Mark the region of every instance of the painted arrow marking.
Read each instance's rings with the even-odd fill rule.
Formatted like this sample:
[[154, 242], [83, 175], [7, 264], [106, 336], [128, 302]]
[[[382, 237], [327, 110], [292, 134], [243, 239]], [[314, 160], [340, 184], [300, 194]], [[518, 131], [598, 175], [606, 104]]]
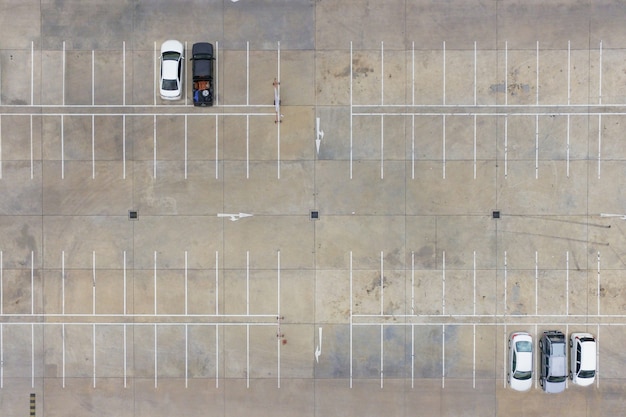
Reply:
[[223, 218], [228, 217], [233, 222], [238, 220], [242, 218], [250, 217], [254, 216], [252, 214], [244, 213], [233, 214], [229, 213], [219, 213], [218, 212], [217, 217]]
[[316, 362], [319, 363], [319, 358], [321, 354], [322, 340], [322, 327], [320, 327], [319, 330], [319, 344], [316, 348], [315, 353]]

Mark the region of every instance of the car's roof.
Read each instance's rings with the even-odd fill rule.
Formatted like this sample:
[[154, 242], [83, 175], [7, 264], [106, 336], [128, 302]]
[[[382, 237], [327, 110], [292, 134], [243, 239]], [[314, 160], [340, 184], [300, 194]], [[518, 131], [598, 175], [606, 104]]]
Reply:
[[587, 370], [595, 369], [596, 365], [596, 343], [592, 336], [587, 334], [585, 334], [578, 338], [581, 344], [581, 368]]
[[165, 79], [171, 80], [178, 79], [178, 61], [166, 60], [164, 60], [162, 66], [163, 64], [163, 73], [162, 78]]
[[161, 53], [170, 51], [177, 52], [181, 54], [183, 54], [183, 46], [181, 42], [176, 40], [166, 40], [161, 46]]

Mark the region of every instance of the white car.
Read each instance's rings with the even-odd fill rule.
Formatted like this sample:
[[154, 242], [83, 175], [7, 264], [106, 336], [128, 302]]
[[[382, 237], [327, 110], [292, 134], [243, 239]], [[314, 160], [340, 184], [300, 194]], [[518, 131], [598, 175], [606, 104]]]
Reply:
[[509, 341], [509, 360], [508, 381], [512, 389], [519, 391], [525, 391], [530, 389], [532, 385], [533, 351], [533, 345], [532, 338], [527, 332], [515, 332], [511, 334]]
[[596, 341], [592, 334], [586, 333], [572, 333], [569, 340], [570, 352], [570, 369], [569, 376], [573, 383], [584, 386], [590, 385], [595, 381], [596, 363]]
[[159, 86], [161, 98], [167, 100], [176, 100], [181, 98], [183, 89], [184, 67], [184, 51], [183, 44], [176, 40], [167, 40], [161, 45], [160, 74], [160, 81]]

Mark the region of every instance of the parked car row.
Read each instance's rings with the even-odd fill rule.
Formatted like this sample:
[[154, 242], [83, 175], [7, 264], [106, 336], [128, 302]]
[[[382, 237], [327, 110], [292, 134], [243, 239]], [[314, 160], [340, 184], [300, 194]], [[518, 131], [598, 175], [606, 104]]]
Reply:
[[[182, 42], [175, 40], [167, 40], [161, 45], [160, 64], [160, 72], [159, 89], [161, 98], [165, 100], [177, 100], [181, 98], [184, 84], [184, 48]], [[201, 42], [193, 44], [192, 51], [192, 93], [193, 101], [195, 106], [213, 106], [213, 45], [206, 42]]]
[[[591, 385], [595, 381], [596, 367], [596, 341], [593, 335], [586, 333], [572, 333], [569, 338], [570, 358], [569, 373], [568, 375], [566, 336], [560, 331], [556, 330], [544, 331], [538, 343], [540, 356], [539, 367], [539, 383], [544, 391], [550, 393], [562, 392], [565, 388], [565, 383], [568, 376], [573, 383], [583, 386]], [[511, 388], [520, 391], [525, 391], [531, 388], [533, 377], [533, 343], [532, 336], [526, 332], [515, 332], [510, 335], [508, 344], [509, 350], [509, 362], [507, 378]]]

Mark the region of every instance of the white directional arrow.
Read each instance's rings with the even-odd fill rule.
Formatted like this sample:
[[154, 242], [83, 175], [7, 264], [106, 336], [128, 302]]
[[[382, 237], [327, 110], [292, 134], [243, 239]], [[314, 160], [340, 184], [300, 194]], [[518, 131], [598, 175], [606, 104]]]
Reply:
[[316, 118], [316, 140], [315, 138], [317, 154], [319, 154], [320, 145], [322, 140], [324, 136], [324, 132], [320, 129], [320, 117]]
[[316, 362], [319, 363], [319, 356], [321, 355], [322, 339], [322, 327], [320, 327], [319, 330], [319, 344], [316, 348], [315, 353]]
[[233, 214], [229, 213], [219, 213], [218, 212], [217, 217], [223, 218], [228, 217], [233, 222], [246, 217], [250, 217], [254, 216], [252, 214], [244, 213]]
[[600, 216], [603, 217], [617, 217], [623, 220], [626, 220], [626, 214], [615, 214], [601, 213]]

